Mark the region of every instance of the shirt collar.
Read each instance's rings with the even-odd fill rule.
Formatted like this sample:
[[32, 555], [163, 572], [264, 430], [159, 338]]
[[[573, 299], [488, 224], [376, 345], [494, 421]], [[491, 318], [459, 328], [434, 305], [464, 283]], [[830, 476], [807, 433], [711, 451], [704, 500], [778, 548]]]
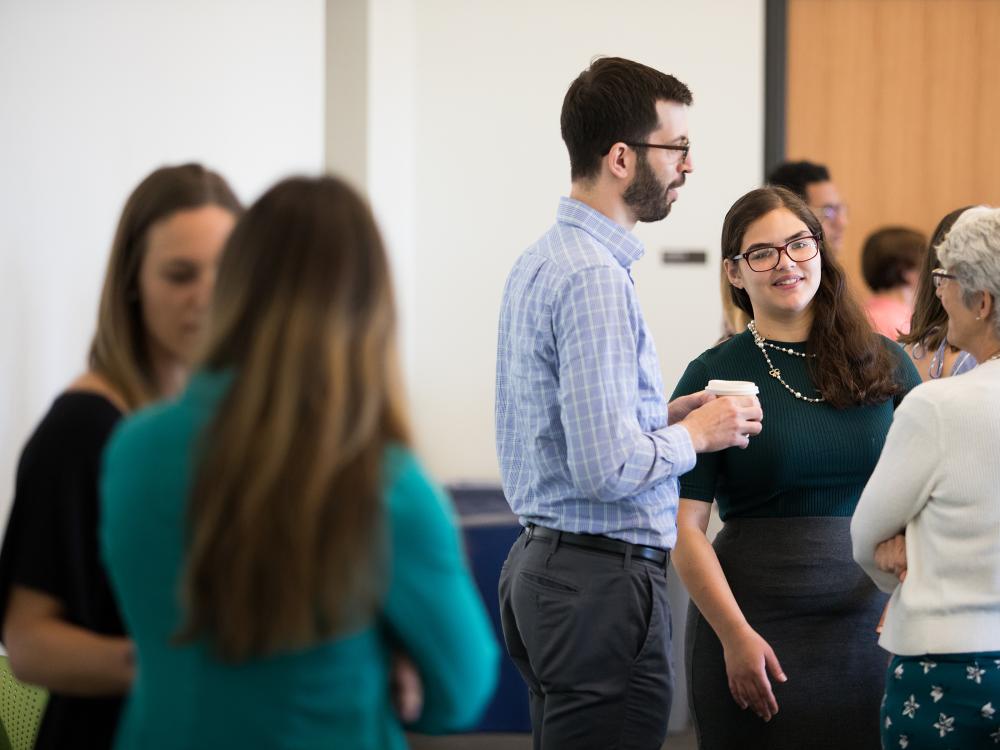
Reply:
[[579, 228], [591, 235], [602, 245], [606, 247], [620, 264], [627, 269], [644, 255], [644, 247], [641, 241], [632, 233], [600, 212], [577, 200], [567, 197], [561, 197], [557, 214], [557, 222]]

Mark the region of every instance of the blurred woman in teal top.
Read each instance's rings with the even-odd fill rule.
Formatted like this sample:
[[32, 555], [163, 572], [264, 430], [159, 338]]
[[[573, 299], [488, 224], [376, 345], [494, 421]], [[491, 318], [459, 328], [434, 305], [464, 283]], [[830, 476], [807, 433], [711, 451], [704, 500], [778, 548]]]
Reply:
[[105, 455], [101, 539], [104, 558], [137, 654], [137, 675], [118, 734], [117, 748], [401, 748], [407, 745], [390, 690], [391, 660], [401, 651], [414, 661], [423, 687], [423, 709], [412, 729], [432, 733], [466, 728], [476, 720], [494, 690], [498, 652], [490, 623], [464, 562], [451, 506], [409, 450], [395, 357], [395, 316], [387, 259], [370, 211], [354, 191], [335, 178], [285, 180], [266, 193], [238, 223], [223, 254], [203, 368], [178, 401], [139, 412], [115, 433]]

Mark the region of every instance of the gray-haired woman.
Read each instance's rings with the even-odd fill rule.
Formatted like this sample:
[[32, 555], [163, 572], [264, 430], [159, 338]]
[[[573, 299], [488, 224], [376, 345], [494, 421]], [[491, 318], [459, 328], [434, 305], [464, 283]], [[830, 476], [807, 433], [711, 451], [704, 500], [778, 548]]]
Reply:
[[1000, 745], [1000, 349], [1000, 210], [980, 207], [964, 212], [937, 250], [942, 267], [933, 272], [937, 293], [948, 315], [947, 341], [974, 355], [981, 365], [962, 377], [928, 382], [912, 391], [896, 413], [881, 458], [863, 494], [852, 522], [854, 556], [881, 589], [892, 593], [880, 644], [893, 653], [882, 710], [883, 747], [919, 748], [940, 746], [975, 747]]

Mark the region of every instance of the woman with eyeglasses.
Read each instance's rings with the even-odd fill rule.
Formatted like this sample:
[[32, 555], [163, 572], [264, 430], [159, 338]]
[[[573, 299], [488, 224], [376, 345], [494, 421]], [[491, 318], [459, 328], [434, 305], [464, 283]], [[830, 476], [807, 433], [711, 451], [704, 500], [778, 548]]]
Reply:
[[223, 254], [202, 366], [178, 400], [130, 418], [110, 440], [102, 483], [102, 550], [127, 629], [136, 641], [137, 677], [116, 739], [117, 748], [339, 748], [393, 750], [407, 745], [390, 687], [392, 654], [402, 650], [414, 661], [423, 687], [423, 707], [413, 726], [419, 731], [439, 732], [468, 727], [485, 707], [496, 681], [498, 650], [490, 622], [467, 567], [450, 504], [410, 449], [395, 343], [396, 320], [388, 259], [370, 210], [358, 194], [338, 178], [288, 178], [265, 193], [238, 222]]
[[[735, 303], [752, 317], [745, 331], [702, 354], [688, 366], [673, 397], [702, 390], [713, 379], [755, 382], [764, 415], [761, 434], [747, 440], [746, 449], [699, 455], [696, 467], [681, 479], [678, 536], [672, 559], [692, 598], [686, 642], [689, 695], [700, 748], [710, 750], [759, 748], [862, 749], [879, 747], [878, 711], [885, 660], [875, 643], [874, 629], [886, 599], [852, 561], [849, 520], [880, 451], [898, 402], [921, 380], [898, 346], [873, 331], [860, 305], [849, 294], [843, 270], [825, 249], [819, 222], [801, 199], [783, 188], [767, 187], [752, 191], [736, 201], [724, 220], [721, 252]], [[725, 525], [711, 544], [706, 534], [713, 500]]]
[[889, 666], [881, 714], [883, 747], [917, 749], [947, 747], [975, 748], [1000, 746], [1000, 401], [1000, 209], [977, 207], [963, 212], [936, 251], [942, 267], [934, 271], [935, 291], [947, 315], [946, 340], [974, 356], [981, 364], [964, 376], [929, 382], [914, 391], [898, 411], [880, 459], [862, 495], [852, 523], [855, 558], [881, 589], [892, 594], [879, 644], [895, 655]]
[[974, 355], [958, 348], [948, 341], [946, 331], [948, 321], [947, 316], [936, 293], [932, 272], [938, 267], [937, 247], [941, 245], [951, 228], [962, 214], [971, 207], [967, 206], [953, 211], [941, 219], [932, 236], [925, 257], [914, 300], [914, 308], [909, 331], [898, 339], [913, 362], [924, 381], [961, 374], [974, 368], [977, 364]]

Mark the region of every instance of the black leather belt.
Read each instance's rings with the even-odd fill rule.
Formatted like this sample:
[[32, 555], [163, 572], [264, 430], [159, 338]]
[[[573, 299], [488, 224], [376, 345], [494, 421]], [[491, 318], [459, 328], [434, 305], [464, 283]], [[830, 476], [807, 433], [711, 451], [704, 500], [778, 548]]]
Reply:
[[552, 540], [559, 534], [559, 543], [617, 554], [625, 556], [630, 548], [632, 557], [647, 560], [659, 565], [665, 565], [669, 558], [669, 551], [644, 545], [633, 544], [599, 535], [581, 534], [566, 532], [561, 532], [535, 525], [529, 525], [525, 531], [529, 539]]

